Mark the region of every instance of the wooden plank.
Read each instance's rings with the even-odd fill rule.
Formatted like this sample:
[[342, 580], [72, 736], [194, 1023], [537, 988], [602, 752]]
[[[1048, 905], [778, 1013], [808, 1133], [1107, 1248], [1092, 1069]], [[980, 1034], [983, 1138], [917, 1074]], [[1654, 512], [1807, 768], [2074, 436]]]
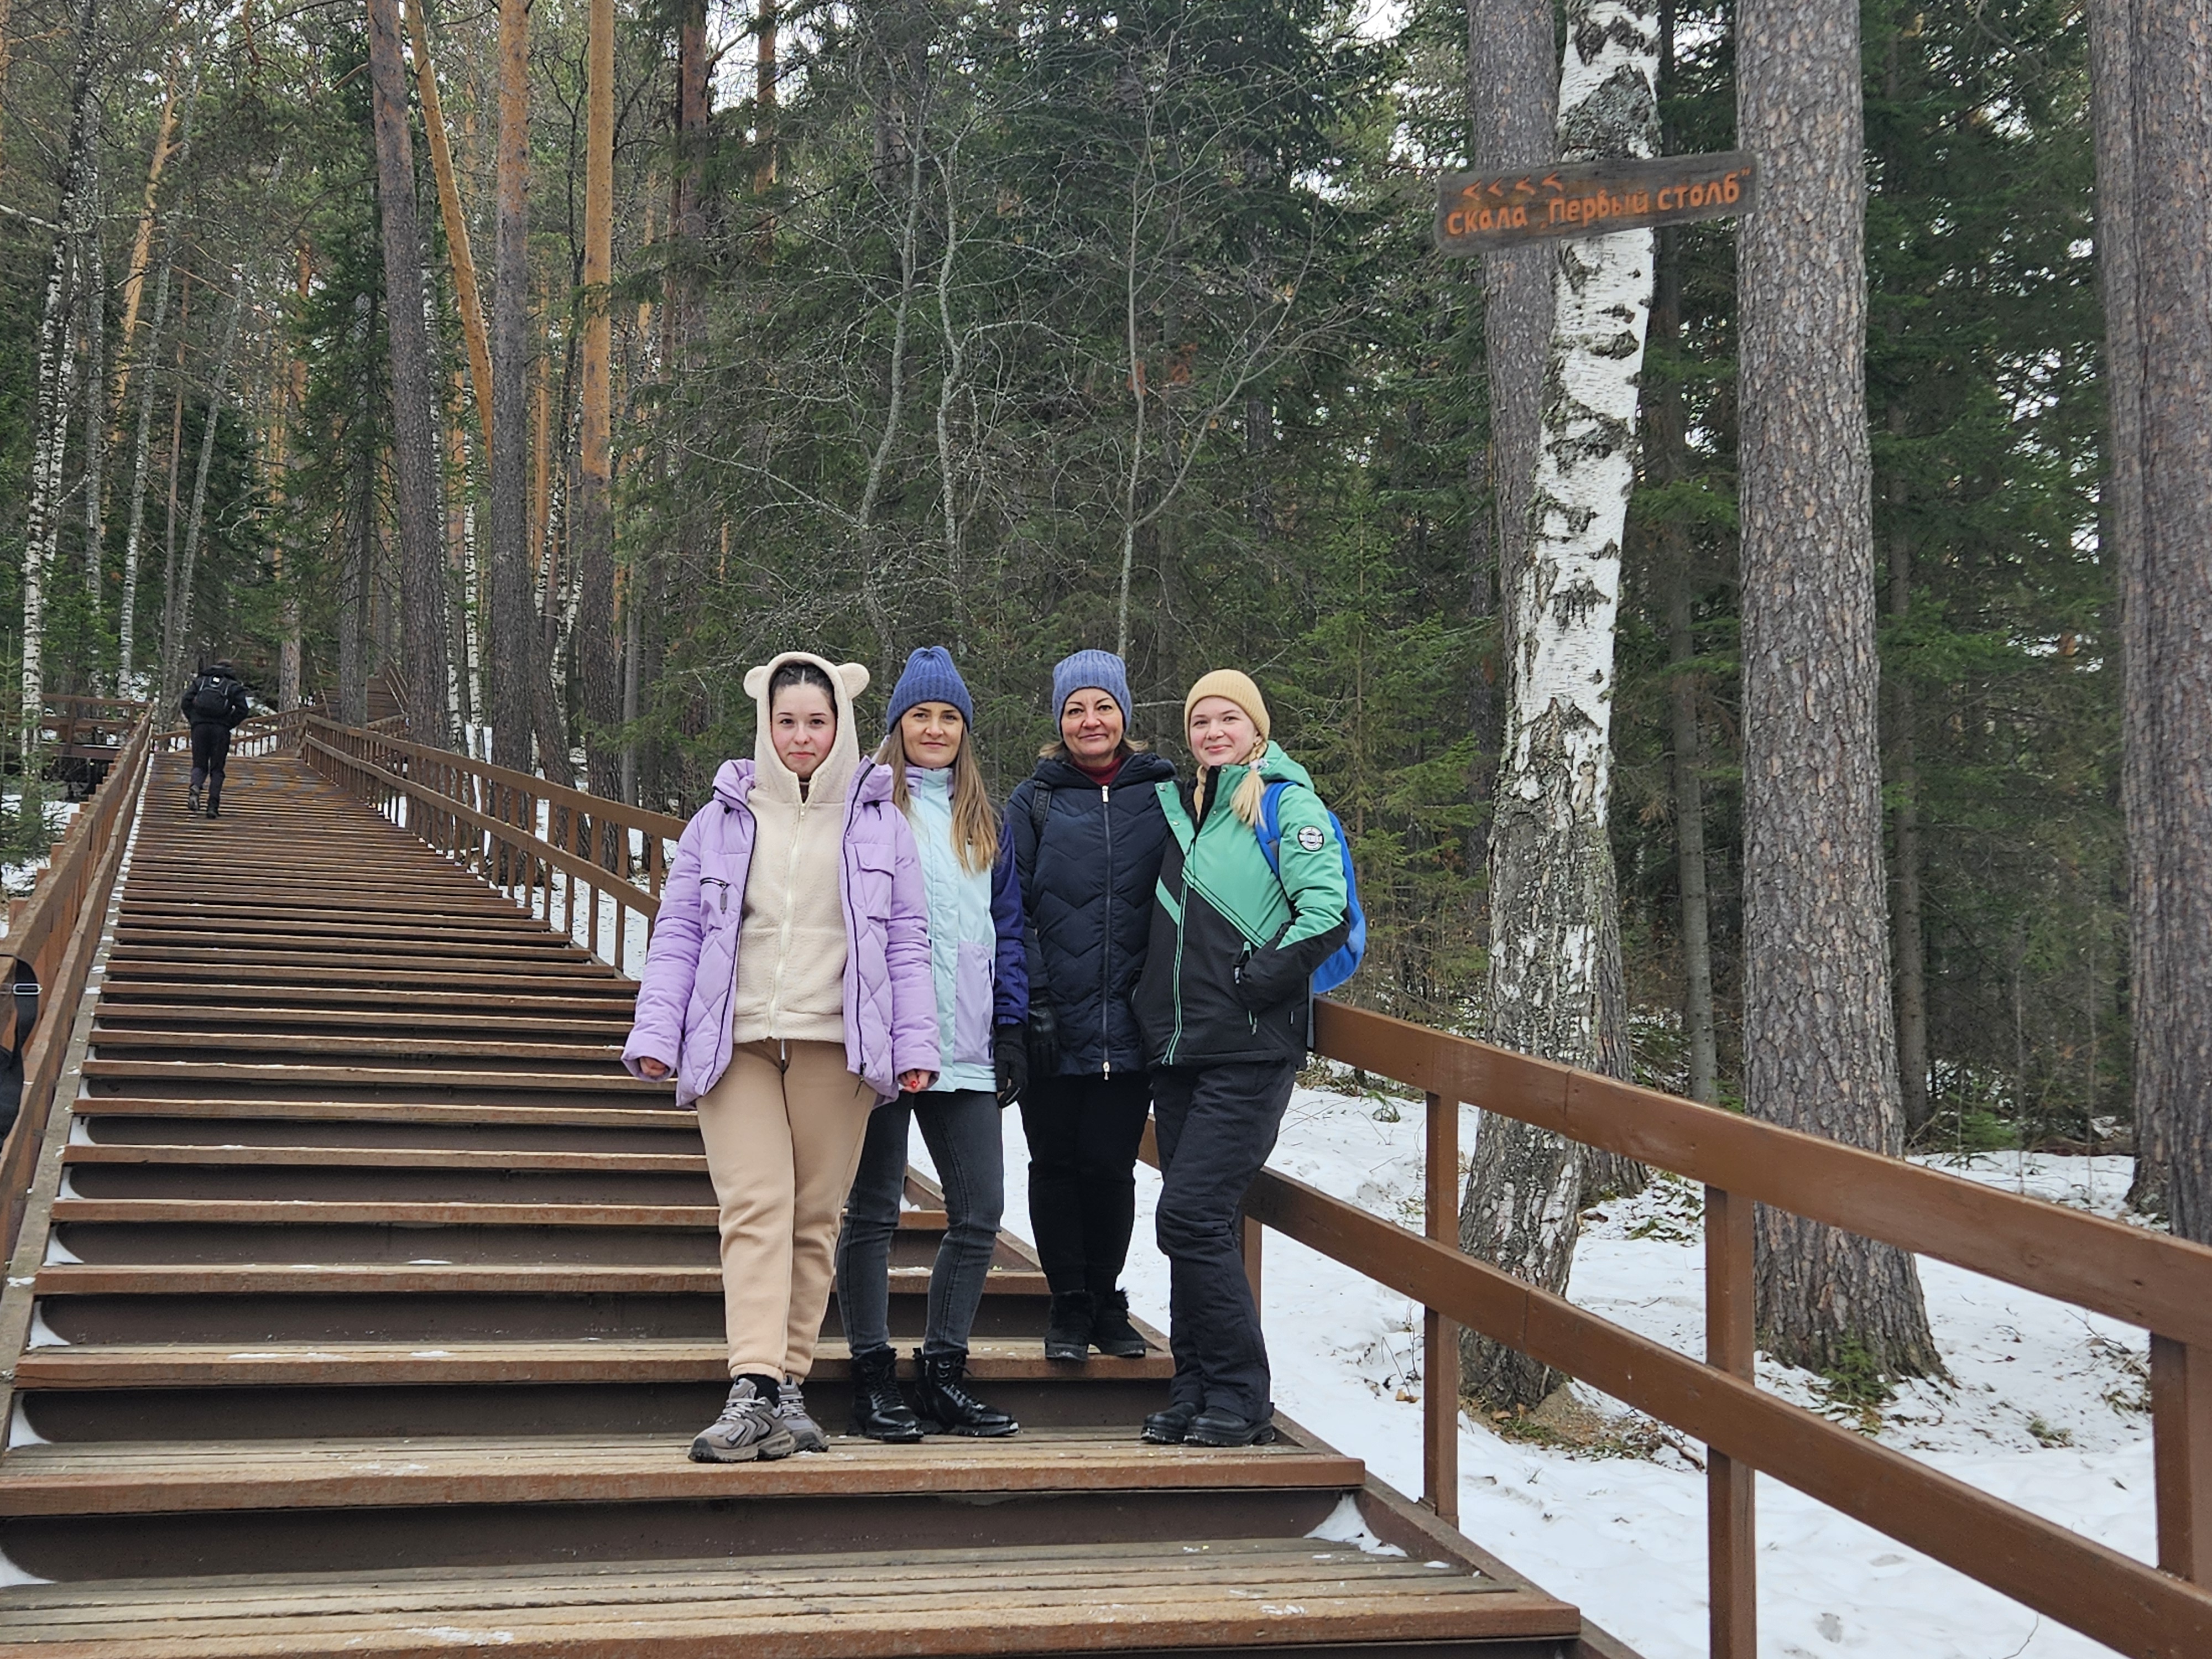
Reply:
[[60, 1198], [52, 1206], [52, 1220], [58, 1225], [94, 1223], [302, 1225], [713, 1229], [718, 1224], [719, 1211], [714, 1205], [556, 1204], [453, 1201], [277, 1200], [110, 1199]]
[[[1709, 1445], [1706, 1468], [1710, 1650], [1712, 1659], [1758, 1659], [1754, 1469]], [[1749, 1382], [1755, 1376], [1754, 1206], [1721, 1189], [1705, 1189], [1705, 1229], [1707, 1364]]]
[[1316, 1008], [1316, 1052], [1732, 1192], [2186, 1340], [2212, 1347], [2212, 1249], [1993, 1188], [1853, 1146], [1323, 1000]]
[[1556, 162], [1504, 173], [1455, 173], [1439, 179], [1435, 244], [1446, 256], [1462, 256], [1539, 240], [1593, 236], [1631, 229], [1686, 223], [1750, 212], [1756, 204], [1757, 165], [1750, 154], [1739, 151], [1715, 155], [1606, 158], [1580, 162]]
[[595, 1108], [582, 1104], [512, 1105], [383, 1099], [370, 1101], [270, 1100], [118, 1095], [87, 1096], [71, 1103], [71, 1114], [82, 1117], [173, 1118], [182, 1120], [289, 1121], [434, 1124], [454, 1127], [515, 1127], [647, 1128], [696, 1136], [696, 1114], [687, 1109], [647, 1106]]
[[[1423, 1331], [1424, 1502], [1441, 1520], [1456, 1524], [1458, 1515], [1461, 1370], [1458, 1328], [1437, 1309], [1424, 1308]], [[1431, 1093], [1425, 1099], [1425, 1226], [1429, 1238], [1455, 1247], [1458, 1241], [1460, 1103]]]
[[[267, 1343], [248, 1346], [167, 1344], [77, 1346], [26, 1349], [16, 1362], [15, 1381], [24, 1389], [473, 1383], [726, 1382], [727, 1351], [720, 1340], [627, 1337], [619, 1342], [510, 1341]], [[1079, 1364], [1044, 1359], [1042, 1342], [976, 1339], [970, 1342], [969, 1376], [977, 1382], [1164, 1382], [1172, 1373], [1172, 1360], [1162, 1352], [1127, 1360], [1095, 1357]], [[842, 1339], [824, 1338], [817, 1351], [814, 1380], [844, 1379], [849, 1376], [849, 1358]], [[912, 1358], [901, 1355], [901, 1374], [912, 1376]]]
[[448, 1170], [583, 1171], [612, 1174], [654, 1173], [706, 1175], [704, 1154], [623, 1152], [544, 1152], [513, 1149], [359, 1147], [314, 1146], [165, 1145], [127, 1143], [76, 1144], [64, 1149], [64, 1162], [74, 1165], [121, 1165], [390, 1169], [428, 1169]]
[[[417, 1036], [356, 1036], [325, 1032], [313, 1039], [313, 1062], [343, 1056], [438, 1060], [486, 1059], [539, 1061], [558, 1060], [595, 1062], [605, 1067], [609, 1080], [630, 1081], [628, 1073], [620, 1070], [621, 1042], [578, 1043], [546, 1041], [532, 1042], [464, 1038], [428, 1032]], [[98, 1024], [94, 1034], [95, 1046], [112, 1060], [117, 1052], [270, 1053], [298, 1057], [303, 1048], [300, 1038], [284, 1034], [205, 1030], [182, 1033], [137, 1030]]]
[[670, 1085], [647, 1083], [616, 1070], [568, 1073], [501, 1070], [465, 1071], [297, 1063], [228, 1063], [212, 1061], [110, 1060], [94, 1058], [84, 1064], [87, 1079], [167, 1083], [173, 1086], [222, 1083], [250, 1083], [264, 1086], [357, 1087], [395, 1086], [465, 1092], [524, 1092], [574, 1091], [666, 1097], [673, 1092]]
[[1118, 1431], [1031, 1430], [1000, 1443], [941, 1437], [909, 1448], [838, 1436], [825, 1453], [739, 1466], [690, 1463], [686, 1437], [674, 1435], [460, 1437], [339, 1443], [281, 1440], [17, 1447], [0, 1461], [0, 1516], [41, 1516], [474, 1504], [650, 1502], [708, 1498], [876, 1497], [932, 1493], [1303, 1489], [1357, 1489], [1365, 1475], [1358, 1459], [1293, 1445], [1222, 1450], [1146, 1446], [1127, 1428]]
[[[113, 1266], [88, 1263], [42, 1265], [37, 1274], [37, 1294], [117, 1296], [402, 1294], [653, 1295], [722, 1296], [724, 1285], [719, 1266], [646, 1266], [339, 1264], [329, 1265], [203, 1264]], [[1049, 1294], [1042, 1272], [994, 1267], [988, 1270], [988, 1294], [1040, 1298]], [[892, 1295], [926, 1295], [933, 1270], [928, 1266], [891, 1267], [887, 1276]]]
[[2154, 1334], [2151, 1340], [2151, 1382], [2160, 1566], [2163, 1571], [2212, 1589], [2212, 1351]]

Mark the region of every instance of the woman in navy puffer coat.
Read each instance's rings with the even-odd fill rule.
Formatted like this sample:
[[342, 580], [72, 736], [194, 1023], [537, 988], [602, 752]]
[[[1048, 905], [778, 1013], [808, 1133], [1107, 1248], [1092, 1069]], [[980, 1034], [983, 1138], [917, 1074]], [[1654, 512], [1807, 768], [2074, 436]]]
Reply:
[[1024, 904], [1030, 990], [1030, 1076], [1020, 1103], [1030, 1156], [1030, 1216], [1053, 1299], [1046, 1345], [1047, 1358], [1081, 1361], [1092, 1346], [1114, 1357], [1140, 1358], [1146, 1343], [1131, 1325], [1119, 1281], [1134, 1225], [1134, 1164], [1152, 1102], [1144, 1043], [1130, 998], [1145, 965], [1154, 891], [1169, 833], [1158, 787], [1174, 784], [1173, 766], [1127, 740], [1130, 701], [1124, 664], [1110, 652], [1081, 651], [1063, 660], [1054, 670], [1054, 705], [1061, 737], [1012, 793], [1006, 809]]

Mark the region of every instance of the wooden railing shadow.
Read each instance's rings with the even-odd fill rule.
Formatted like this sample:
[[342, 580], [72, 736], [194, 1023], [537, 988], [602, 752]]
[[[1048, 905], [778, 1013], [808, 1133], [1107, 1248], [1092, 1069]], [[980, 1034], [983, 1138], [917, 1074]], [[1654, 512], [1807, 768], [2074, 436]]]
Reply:
[[[1717, 1659], [1755, 1659], [1755, 1473], [1764, 1473], [2117, 1651], [2172, 1659], [2212, 1656], [2212, 1250], [1823, 1139], [1324, 1000], [1316, 1006], [1316, 1052], [1425, 1094], [1425, 1237], [1270, 1170], [1246, 1195], [1246, 1270], [1259, 1282], [1261, 1229], [1272, 1228], [1424, 1305], [1424, 1504], [1445, 1521], [1456, 1521], [1459, 1327], [1506, 1344], [1706, 1443], [1711, 1650]], [[2149, 1566], [1759, 1389], [1753, 1376], [1753, 1206], [1767, 1204], [2142, 1327], [2150, 1333], [2159, 1565]], [[1456, 1246], [1459, 1104], [1464, 1102], [1705, 1183], [1706, 1356], [1692, 1359], [1461, 1253]], [[302, 754], [317, 770], [574, 935], [578, 904], [589, 903], [588, 949], [623, 970], [636, 952], [626, 917], [651, 921], [680, 821], [383, 735], [287, 715]]]

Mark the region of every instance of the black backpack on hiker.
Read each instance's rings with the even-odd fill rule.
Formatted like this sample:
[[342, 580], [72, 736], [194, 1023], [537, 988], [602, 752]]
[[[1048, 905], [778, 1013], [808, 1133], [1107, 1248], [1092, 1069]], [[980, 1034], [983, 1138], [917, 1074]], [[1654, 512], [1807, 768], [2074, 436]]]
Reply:
[[195, 679], [186, 701], [191, 719], [213, 721], [228, 720], [230, 713], [231, 689], [234, 683], [226, 676], [203, 674]]

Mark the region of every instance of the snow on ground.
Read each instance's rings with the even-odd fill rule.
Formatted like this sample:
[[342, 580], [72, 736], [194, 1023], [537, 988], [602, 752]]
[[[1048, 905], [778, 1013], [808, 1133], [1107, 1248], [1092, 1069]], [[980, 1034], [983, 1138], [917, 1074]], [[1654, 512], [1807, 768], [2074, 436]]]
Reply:
[[[50, 854], [26, 861], [0, 864], [0, 899], [27, 896], [35, 888], [37, 875], [51, 866]], [[50, 833], [58, 844], [83, 803], [49, 799], [44, 805]], [[9, 815], [17, 811], [21, 803], [20, 792], [10, 791], [0, 795], [0, 804]], [[5, 916], [0, 916], [0, 937], [6, 933]]]
[[[1908, 1385], [1881, 1413], [1879, 1437], [1957, 1478], [2146, 1561], [2155, 1553], [2145, 1335], [2137, 1329], [1923, 1258], [1922, 1280], [1952, 1382]], [[1625, 1416], [1612, 1425], [1644, 1455], [1600, 1455], [1510, 1439], [1462, 1419], [1462, 1529], [1652, 1659], [1702, 1659], [1706, 1651], [1702, 1448]], [[2106, 1650], [1764, 1476], [1759, 1481], [1761, 1654], [1778, 1659], [1857, 1655], [1940, 1659], [2071, 1659]], [[1408, 1495], [1420, 1489], [1420, 1309], [1276, 1233], [1266, 1238], [1264, 1310], [1279, 1406]], [[1569, 1294], [1583, 1307], [1686, 1353], [1702, 1355], [1700, 1188], [1665, 1177], [1638, 1199], [1597, 1206], [1587, 1223]], [[1422, 1127], [1419, 1104], [1300, 1088], [1271, 1166], [1407, 1225], [1421, 1224]], [[2004, 1153], [1934, 1163], [1972, 1180], [2117, 1215], [2130, 1178], [2128, 1161]], [[1126, 1281], [1136, 1312], [1163, 1329], [1168, 1323], [1167, 1267], [1150, 1237], [1158, 1177], [1139, 1166], [1138, 1232]], [[1868, 1426], [1856, 1411], [1826, 1401], [1821, 1380], [1759, 1362], [1761, 1386], [1857, 1427]], [[1026, 1152], [1018, 1113], [1007, 1114], [1007, 1227], [1027, 1237]], [[1584, 1402], [1611, 1416], [1620, 1407], [1584, 1390]], [[1478, 1115], [1467, 1111], [1460, 1139], [1471, 1148]]]

